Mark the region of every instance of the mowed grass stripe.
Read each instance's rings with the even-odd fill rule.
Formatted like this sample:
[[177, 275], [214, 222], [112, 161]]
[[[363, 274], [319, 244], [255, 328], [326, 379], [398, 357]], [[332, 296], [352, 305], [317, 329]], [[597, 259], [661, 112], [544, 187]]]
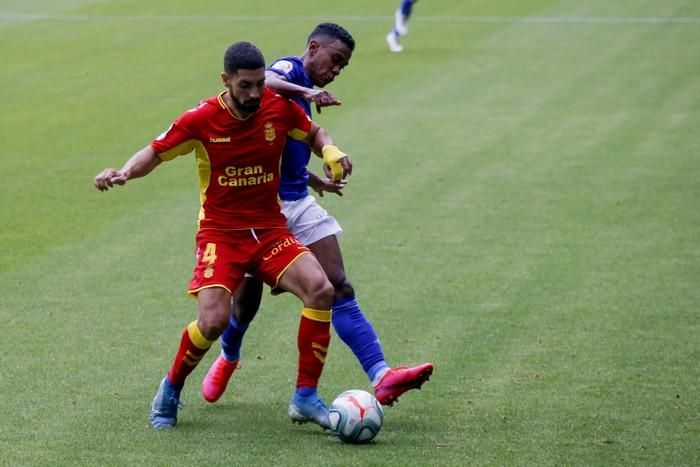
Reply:
[[[574, 197], [556, 211], [537, 213], [531, 217], [542, 217], [561, 220], [564, 225], [570, 217], [579, 222], [587, 220], [586, 212], [581, 216], [575, 216], [577, 201], [589, 201], [593, 198], [597, 199], [608, 189], [612, 190], [613, 198], [620, 193], [613, 188], [616, 184], [614, 178], [618, 173], [606, 176], [604, 171], [606, 167], [613, 170], [619, 165], [619, 171], [623, 172], [631, 162], [629, 157], [635, 155], [635, 144], [645, 140], [643, 136], [656, 126], [648, 111], [642, 112], [640, 118], [634, 118], [628, 113], [619, 111], [609, 119], [603, 109], [598, 109], [595, 104], [599, 104], [600, 99], [593, 99], [593, 108], [587, 111], [586, 106], [590, 96], [597, 94], [597, 86], [602, 85], [593, 78], [611, 70], [623, 70], [628, 64], [624, 63], [624, 58], [629, 56], [636, 42], [659, 42], [655, 34], [649, 34], [644, 40], [636, 35], [629, 37], [623, 42], [602, 56], [596, 55], [596, 60], [592, 62], [587, 57], [583, 62], [588, 65], [594, 62], [595, 66], [590, 66], [582, 73], [578, 73], [574, 79], [567, 80], [568, 87], [562, 88], [557, 98], [544, 100], [549, 104], [538, 113], [536, 108], [528, 121], [528, 126], [537, 127], [538, 122], [557, 116], [561, 117], [561, 108], [566, 100], [574, 111], [584, 113], [580, 118], [584, 121], [579, 124], [588, 136], [580, 147], [577, 141], [572, 142], [567, 132], [558, 132], [556, 127], [549, 126], [550, 133], [547, 142], [551, 147], [533, 149], [532, 154], [549, 154], [553, 158], [548, 161], [536, 160], [542, 165], [535, 170], [535, 164], [531, 164], [535, 173], [530, 174], [531, 181], [537, 181], [543, 176], [561, 181], [557, 188], [566, 189], [566, 183], [572, 184], [568, 191]], [[572, 279], [561, 285], [561, 290], [545, 289], [549, 295], [544, 296], [535, 294], [537, 299], [546, 301], [546, 305], [562, 308], [577, 298], [584, 298], [580, 301], [588, 304], [592, 300], [592, 307], [596, 308], [596, 293], [601, 291], [601, 284], [582, 284], [576, 287], [578, 281], [583, 278], [595, 283], [600, 281], [598, 276], [577, 273], [576, 268], [586, 270], [589, 262], [593, 266], [611, 252], [604, 251], [586, 261], [586, 257], [595, 246], [584, 232], [578, 234], [570, 226], [558, 235], [549, 229], [557, 227], [545, 224], [541, 227], [545, 236], [543, 246], [539, 248], [530, 246], [534, 243], [537, 246], [537, 237], [528, 237], [522, 242], [535, 250], [546, 251], [552, 248], [551, 244], [560, 243], [565, 237], [567, 243], [571, 242], [570, 236], [579, 237], [583, 235], [583, 244], [578, 245], [580, 252], [572, 259], [551, 258], [537, 268], [540, 272], [534, 279], [527, 279], [531, 274], [522, 274], [522, 270], [514, 272], [525, 279], [520, 285], [521, 294], [509, 289], [506, 298], [511, 297], [515, 308], [519, 311], [523, 306], [523, 298], [528, 298], [526, 291], [544, 285], [547, 277], [551, 276], [553, 266], [561, 268], [560, 261], [565, 261], [565, 270]], [[669, 96], [677, 92], [676, 77], [667, 76], [646, 81], [635, 93], [629, 93], [629, 82], [618, 82], [616, 87], [610, 86], [609, 98], [616, 93], [627, 94], [629, 102], [644, 101], [647, 96], [653, 96], [662, 102], [667, 101]], [[590, 329], [577, 333], [576, 328], [581, 322], [577, 315], [585, 322], [588, 319], [598, 319], [595, 315], [587, 314], [586, 310], [574, 309], [568, 319], [572, 319], [572, 329], [568, 329], [566, 335], [572, 348], [577, 346], [581, 349], [581, 344], [587, 344], [583, 348], [595, 350], [596, 342], [591, 339]], [[610, 230], [611, 226], [607, 223], [615, 218], [614, 204], [606, 204], [608, 200], [598, 200], [599, 207], [604, 215], [596, 227]], [[516, 339], [512, 343], [509, 351], [522, 356], [523, 350], [531, 346], [535, 354], [542, 351], [541, 346]], [[643, 242], [639, 251], [633, 244], [627, 245], [611, 245], [612, 252], [621, 247], [625, 250], [633, 249], [629, 256], [644, 255], [650, 254], [648, 242]], [[554, 148], [562, 148], [570, 160], [563, 173]], [[535, 308], [531, 317], [534, 329], [541, 325], [542, 309]], [[538, 138], [547, 136], [527, 127], [526, 131], [533, 141], [542, 141]], [[610, 151], [611, 144], [616, 149], [616, 141], [622, 141], [621, 145], [627, 150], [619, 155], [614, 151]], [[589, 296], [582, 297], [581, 294], [592, 285], [598, 286], [598, 290]], [[496, 184], [494, 196], [508, 188]], [[529, 212], [526, 206], [518, 206], [514, 213]], [[608, 351], [603, 351], [602, 359], [596, 362], [602, 364], [606, 362], [605, 357], [609, 357]], [[512, 368], [507, 371], [507, 377], [514, 381], [518, 378], [511, 373]], [[513, 169], [514, 175], [511, 181], [517, 184], [518, 169]], [[634, 188], [639, 180], [628, 180], [629, 188]], [[569, 248], [577, 245], [565, 245], [561, 254], [566, 255]], [[629, 342], [622, 341], [622, 346], [629, 345], [633, 346], [639, 343], [635, 341]], [[516, 167], [524, 165], [516, 160], [508, 160]], [[614, 302], [612, 311], [618, 311], [621, 304]], [[503, 365], [503, 359], [498, 359], [492, 356], [494, 362]], [[415, 209], [411, 209], [411, 215], [422, 217]], [[579, 166], [570, 162], [578, 158], [582, 161]], [[526, 338], [531, 340], [533, 333], [525, 332]], [[523, 318], [514, 317], [521, 325]], [[557, 199], [551, 208], [557, 209]], [[402, 176], [398, 179], [413, 179], [410, 177]], [[414, 200], [421, 197], [409, 196], [408, 198]], [[447, 169], [447, 173], [461, 172]], [[535, 202], [532, 208], [536, 209], [539, 203]], [[504, 382], [500, 380], [495, 386], [500, 386]], [[604, 301], [603, 308], [611, 304]], [[510, 308], [506, 305], [497, 308], [506, 309]], [[616, 226], [612, 229], [623, 228], [627, 226]], [[557, 313], [553, 318], [562, 319]], [[597, 441], [603, 444], [603, 436]], [[608, 293], [615, 294], [615, 288]], [[576, 130], [575, 126], [566, 130]], [[522, 176], [528, 176], [527, 170]], [[676, 75], [683, 75], [679, 70]], [[439, 167], [439, 162], [432, 167]], [[589, 235], [596, 235], [595, 230]], [[630, 289], [629, 294], [636, 293]], [[453, 185], [455, 192], [460, 193]], [[625, 189], [624, 185], [617, 190]], [[447, 188], [446, 192], [454, 193]], [[486, 130], [483, 134], [491, 134]], [[635, 272], [633, 268], [628, 274]], [[547, 123], [541, 126], [547, 128]], [[560, 141], [556, 135], [561, 135]], [[547, 190], [544, 185], [541, 190]], [[583, 197], [580, 192], [583, 187]], [[597, 211], [595, 205], [592, 210]], [[678, 331], [671, 328], [669, 331]], [[494, 351], [493, 347], [487, 350]], [[608, 382], [604, 377], [603, 382]], [[635, 81], [634, 76], [630, 80]], [[603, 273], [607, 269], [603, 267]], [[614, 334], [608, 337], [614, 338]], [[590, 126], [594, 127], [592, 132]], [[443, 158], [440, 163], [445, 162]], [[558, 274], [553, 275], [560, 278]], [[522, 190], [528, 192], [532, 190]]]
[[[586, 228], [586, 220], [595, 220], [595, 213], [604, 215], [594, 226], [591, 233], [595, 235], [596, 229], [611, 230], [620, 230], [628, 237], [627, 242], [610, 245], [610, 250], [599, 250], [602, 245], [587, 241], [579, 246], [579, 256], [573, 258], [571, 267], [585, 271], [591, 266], [595, 267], [597, 262], [606, 263], [605, 257], [621, 249], [628, 252], [631, 257], [647, 257], [651, 252], [652, 244], [642, 240], [641, 250], [636, 246], [639, 236], [644, 234], [630, 229], [628, 225], [616, 225], [614, 203], [618, 190], [633, 189], [639, 184], [646, 185], [654, 180], [628, 180], [625, 186], [615, 180], [618, 171], [624, 172], [635, 156], [635, 146], [644, 139], [644, 135], [653, 130], [655, 124], [649, 112], [645, 112], [640, 118], [633, 117], [634, 114], [626, 114], [621, 122], [619, 114], [612, 119], [618, 125], [599, 135], [595, 145], [580, 150], [578, 145], [571, 145], [569, 132], [551, 133], [562, 135], [561, 141], [553, 141], [551, 146], [563, 148], [572, 147], [576, 148], [572, 155], [580, 157], [581, 162], [578, 171], [575, 170], [568, 174], [561, 174], [552, 166], [544, 164], [540, 167], [544, 173], [550, 169], [554, 178], [561, 180], [564, 184], [557, 188], [566, 190], [565, 183], [572, 184], [568, 190], [570, 201], [562, 205], [560, 210], [551, 212], [551, 219], [559, 219], [563, 222], [571, 220], [580, 222], [573, 227]], [[540, 269], [540, 277], [525, 283], [521, 293], [514, 296], [514, 307], [523, 308], [533, 296], [540, 301], [544, 300], [543, 306], [554, 307], [558, 311], [578, 303], [594, 308], [599, 307], [597, 293], [603, 292], [613, 296], [626, 290], [615, 283], [605, 284], [599, 275], [602, 271], [597, 271], [593, 274], [577, 274], [574, 269], [568, 273], [574, 280], [565, 282], [571, 289], [567, 295], [566, 289], [558, 292], [547, 287], [548, 295], [528, 294], [526, 290], [546, 286], [545, 282], [539, 282], [539, 278], [556, 277], [559, 280], [563, 279], [561, 273], [553, 273], [564, 259], [552, 259]], [[664, 96], [676, 93], [675, 77], [666, 77], [662, 79], [656, 79], [630, 96], [630, 101], [643, 101], [647, 95], [653, 95], [664, 101]], [[619, 312], [625, 312], [622, 321], [629, 320], [629, 311], [621, 308], [625, 306], [616, 300], [611, 304], [608, 298], [603, 300], [601, 311], [613, 311], [612, 316], [592, 314], [574, 307], [570, 319], [580, 313], [581, 322], [586, 322], [587, 318], [604, 320], [599, 326], [604, 330], [609, 324], [609, 319], [620, 319]], [[588, 328], [581, 334], [572, 329], [564, 334], [579, 350], [591, 348], [594, 354], [597, 348]], [[636, 270], [633, 265], [607, 264], [602, 273], [613, 270], [619, 280], [620, 275], [634, 277]], [[572, 96], [570, 103], [574, 111], [579, 112], [584, 105], [576, 105], [576, 98], [585, 101], [588, 93], [583, 81], [579, 79], [575, 86], [576, 94]], [[626, 68], [624, 64], [619, 64], [618, 59], [622, 59], [630, 54], [621, 53], [616, 55], [606, 67], [601, 67], [600, 72]], [[584, 230], [577, 234], [574, 230], [563, 236], [558, 236], [554, 232], [555, 245], [565, 239], [567, 243], [578, 237], [582, 240], [586, 238]], [[538, 310], [536, 306], [532, 332], [542, 325], [543, 309]], [[616, 90], [610, 81], [606, 83], [614, 92], [629, 93], [627, 83], [621, 83]], [[607, 349], [598, 349], [602, 352], [599, 364], [603, 366], [611, 355]], [[575, 251], [575, 244], [561, 250], [562, 257]], [[544, 224], [543, 235], [552, 235], [552, 226]], [[640, 343], [636, 341], [620, 341], [618, 336], [618, 342], [633, 347]], [[610, 145], [614, 146], [621, 142], [620, 152], [610, 150]], [[530, 140], [539, 141], [541, 135], [530, 133]], [[517, 342], [513, 349], [528, 348], [521, 342]], [[537, 115], [533, 115], [532, 123], [533, 128], [538, 124]], [[552, 318], [559, 320], [565, 317], [557, 312]], [[524, 331], [523, 335], [532, 337], [538, 333]], [[542, 148], [541, 153], [552, 154], [549, 148]], [[625, 291], [631, 295], [641, 291], [632, 289]], [[606, 119], [606, 115], [602, 112], [598, 117], [602, 121]], [[526, 212], [525, 206], [521, 206], [516, 212]], [[612, 190], [612, 200], [605, 198]], [[592, 289], [594, 293], [586, 294], [586, 289]], [[616, 334], [605, 336], [615, 340]], [[560, 115], [560, 112], [552, 111], [552, 115]], [[502, 387], [500, 380], [494, 387]], [[576, 283], [581, 279], [585, 279], [581, 284]], [[605, 305], [614, 307], [606, 310]], [[621, 271], [620, 267], [628, 268]], [[576, 367], [579, 372], [582, 367]], [[583, 203], [583, 210], [579, 205]], [[534, 203], [534, 209], [538, 203]], [[594, 217], [590, 218], [592, 212]]]
[[[27, 244], [27, 257], [2, 276], [10, 293], [2, 294], [0, 309], [10, 331], [5, 362], [13, 362], [0, 382], [2, 410], [14, 423], [4, 444], [7, 459], [31, 463], [115, 464], [232, 463], [302, 464], [315, 457], [320, 464], [363, 465], [392, 462], [398, 452], [412, 463], [458, 464], [658, 464], [696, 464], [697, 402], [691, 397], [697, 381], [697, 291], [697, 187], [693, 177], [698, 79], [690, 47], [677, 47], [695, 39], [691, 28], [605, 28], [486, 24], [465, 30], [448, 25], [436, 32], [426, 23], [415, 22], [405, 55], [386, 55], [380, 26], [360, 27], [363, 46], [347, 75], [333, 86], [347, 103], [320, 118], [356, 158], [357, 169], [345, 198], [321, 201], [343, 222], [348, 268], [363, 304], [374, 320], [392, 364], [434, 359], [439, 369], [422, 392], [407, 395], [389, 414], [379, 444], [363, 450], [337, 444], [311, 429], [291, 429], [284, 413], [293, 375], [293, 330], [297, 305], [291, 298], [270, 300], [249, 339], [245, 370], [240, 373], [233, 394], [216, 407], [206, 406], [197, 393], [203, 367], [186, 388], [187, 408], [175, 433], [153, 433], [146, 424], [149, 399], [169, 361], [182, 325], [193, 317], [194, 304], [181, 293], [191, 270], [191, 248], [197, 201], [191, 160], [174, 161], [149, 178], [109, 194], [94, 193], [88, 183], [70, 196], [78, 213], [98, 213], [82, 235], [48, 237], [40, 256]], [[151, 125], [182, 109], [180, 102], [162, 102], [157, 88], [143, 84], [135, 98], [151, 95], [158, 104], [144, 126], [128, 122], [132, 141], [117, 142], [112, 157], [119, 163], [135, 149], [134, 142], [152, 136]], [[337, 339], [323, 385], [326, 393], [367, 382]], [[86, 156], [75, 157], [85, 174], [71, 173], [71, 162], [55, 170], [72, 179], [92, 178], [97, 162]], [[199, 98], [207, 84], [200, 70], [184, 78]], [[51, 221], [66, 232], [85, 216], [61, 219], [62, 207]], [[96, 127], [85, 128], [84, 155], [101, 132]], [[60, 197], [63, 188], [47, 183], [41, 195]], [[106, 127], [118, 131], [119, 122], [105, 120]], [[31, 198], [14, 198], [28, 210]], [[166, 87], [172, 91], [184, 86], [175, 80]], [[158, 74], [140, 76], [146, 84]], [[139, 104], [122, 107], [125, 115]]]

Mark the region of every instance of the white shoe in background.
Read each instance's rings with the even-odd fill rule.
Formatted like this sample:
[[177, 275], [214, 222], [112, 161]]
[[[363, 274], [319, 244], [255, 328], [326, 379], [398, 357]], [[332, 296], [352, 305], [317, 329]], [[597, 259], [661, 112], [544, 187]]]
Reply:
[[403, 51], [403, 48], [399, 42], [398, 37], [392, 30], [386, 37], [386, 41], [390, 51], [392, 52], [399, 53]]

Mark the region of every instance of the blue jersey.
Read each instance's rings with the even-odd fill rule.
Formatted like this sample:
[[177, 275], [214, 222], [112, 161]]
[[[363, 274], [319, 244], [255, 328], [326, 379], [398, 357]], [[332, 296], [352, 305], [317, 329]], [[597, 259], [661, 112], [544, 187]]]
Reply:
[[[281, 200], [290, 201], [297, 200], [308, 196], [308, 176], [307, 166], [310, 160], [311, 152], [309, 148], [305, 143], [288, 138], [284, 148], [281, 166], [280, 188], [279, 192]], [[273, 62], [267, 69], [284, 77], [288, 82], [308, 88], [313, 88], [313, 84], [309, 76], [305, 73], [302, 60], [295, 56], [286, 56]], [[292, 99], [301, 106], [309, 117], [311, 117], [311, 106], [309, 102], [301, 98]]]

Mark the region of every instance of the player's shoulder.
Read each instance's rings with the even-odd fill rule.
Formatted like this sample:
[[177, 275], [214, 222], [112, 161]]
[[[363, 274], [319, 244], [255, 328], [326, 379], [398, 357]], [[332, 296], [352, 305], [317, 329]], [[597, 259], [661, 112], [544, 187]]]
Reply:
[[277, 93], [273, 90], [266, 87], [264, 91], [262, 108], [264, 108], [266, 112], [273, 114], [290, 116], [288, 115], [295, 115], [297, 111], [304, 113], [303, 109], [293, 100]]
[[226, 92], [221, 92], [220, 94], [201, 100], [197, 107], [196, 106], [194, 110], [199, 113], [206, 114], [210, 114], [225, 111], [227, 107], [223, 100], [223, 94]]
[[268, 70], [274, 71], [284, 75], [288, 75], [297, 72], [303, 71], [303, 63], [300, 57], [296, 56], [285, 56], [275, 60], [268, 66]]
[[195, 132], [199, 129], [208, 125], [208, 122], [214, 119], [218, 119], [218, 115], [224, 110], [218, 100], [218, 96], [212, 96], [212, 97], [201, 100], [198, 104], [183, 112], [176, 121], [177, 125], [191, 132]]
[[222, 109], [221, 96], [213, 96], [202, 100], [196, 105], [187, 110], [183, 114], [183, 116], [190, 116], [191, 118], [199, 116], [208, 115], [215, 113]]
[[287, 105], [292, 100], [278, 93], [274, 90], [266, 86], [263, 92], [263, 103], [271, 107], [278, 107]]

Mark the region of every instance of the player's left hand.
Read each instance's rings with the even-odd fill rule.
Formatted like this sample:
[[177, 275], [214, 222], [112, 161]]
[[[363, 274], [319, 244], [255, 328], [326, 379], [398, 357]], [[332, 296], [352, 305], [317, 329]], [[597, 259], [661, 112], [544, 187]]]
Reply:
[[312, 187], [315, 192], [321, 197], [323, 197], [325, 192], [333, 193], [339, 196], [343, 196], [342, 191], [347, 184], [348, 181], [344, 179], [335, 182], [328, 178], [324, 179], [320, 179], [320, 184]]

